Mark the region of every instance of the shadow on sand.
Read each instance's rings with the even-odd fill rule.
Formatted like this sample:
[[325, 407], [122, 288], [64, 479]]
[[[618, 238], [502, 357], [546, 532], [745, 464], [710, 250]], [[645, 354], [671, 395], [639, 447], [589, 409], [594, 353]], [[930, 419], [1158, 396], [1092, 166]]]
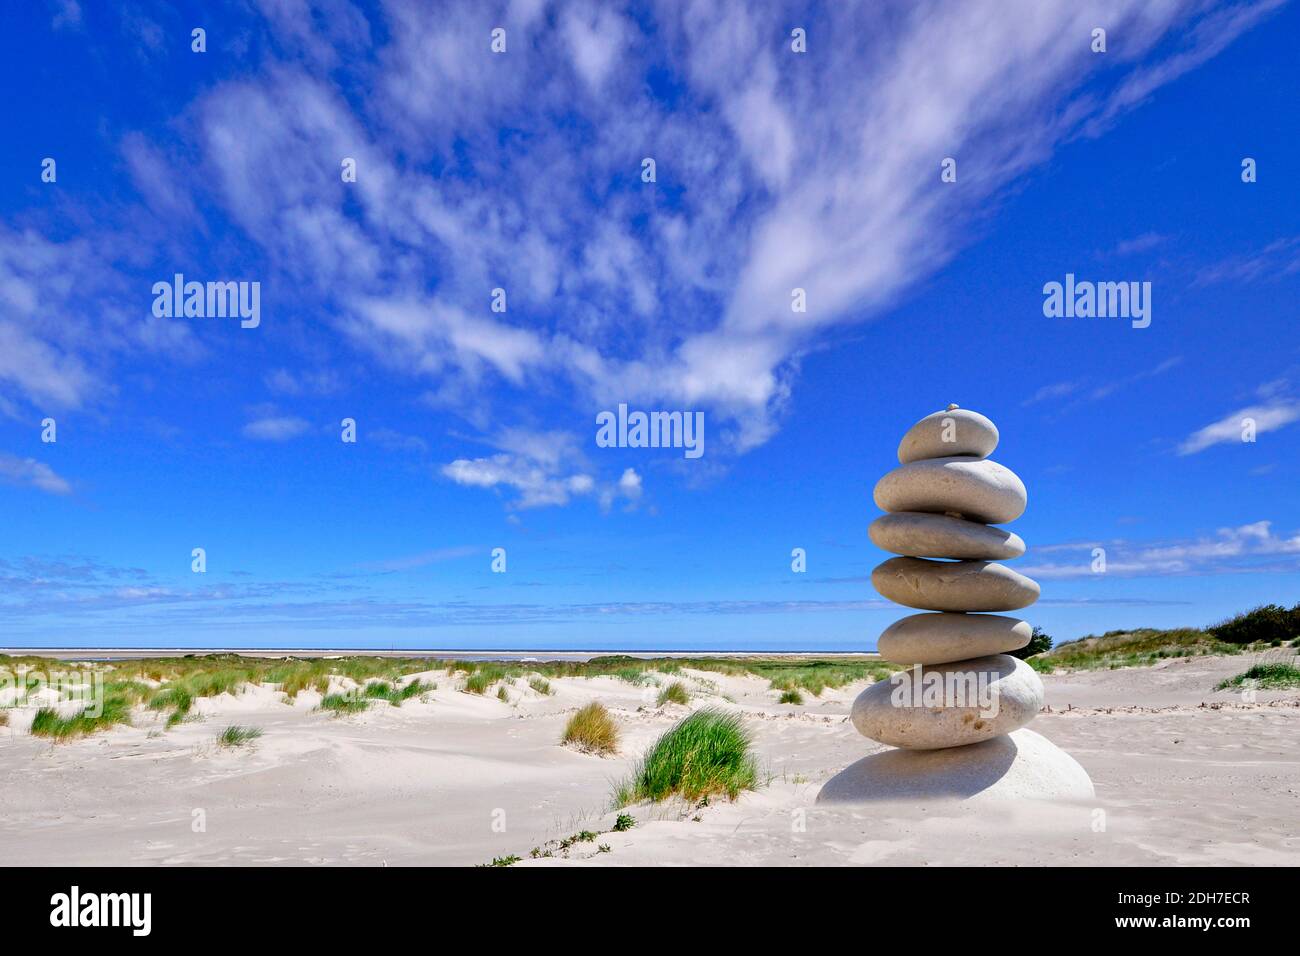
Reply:
[[972, 797], [993, 786], [1008, 773], [1019, 752], [1016, 742], [1009, 736], [1000, 736], [974, 745], [934, 750], [891, 749], [862, 758], [839, 772], [824, 785], [817, 798], [817, 803], [854, 803], [903, 800], [960, 800]]

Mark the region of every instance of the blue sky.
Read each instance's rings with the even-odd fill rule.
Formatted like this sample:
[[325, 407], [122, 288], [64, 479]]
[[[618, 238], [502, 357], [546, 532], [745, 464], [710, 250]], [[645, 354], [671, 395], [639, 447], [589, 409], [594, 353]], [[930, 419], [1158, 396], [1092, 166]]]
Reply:
[[[1295, 184], [1298, 8], [1281, 0], [833, 4], [350, 3], [345, 0], [247, 0], [215, 13], [202, 4], [60, 2], [5, 6], [0, 214], [0, 643], [24, 645], [865, 649], [902, 613], [870, 589], [872, 490], [912, 422], [952, 401], [991, 416], [1004, 436], [994, 456], [1026, 481], [1030, 509], [1014, 526], [1030, 549], [1014, 566], [1041, 581], [1044, 599], [1023, 614], [1060, 640], [1123, 626], [1205, 624], [1262, 602], [1296, 600], [1300, 573], [1300, 452], [1300, 199]], [[706, 451], [597, 447], [595, 415], [618, 407], [704, 412]], [[1070, 273], [1082, 280], [1151, 282], [1152, 321], [1044, 317], [1043, 286]], [[261, 320], [154, 316], [152, 286], [181, 272], [190, 280], [260, 282]], [[1092, 572], [1092, 548], [1106, 548], [1107, 572]], [[342, 419], [356, 419], [357, 443], [341, 441]], [[206, 29], [206, 53], [191, 52], [193, 27]], [[794, 547], [807, 550], [807, 572], [790, 570]], [[506, 549], [506, 573], [492, 573], [492, 549]], [[792, 29], [806, 30], [807, 53], [791, 50]], [[791, 289], [805, 289], [807, 312], [792, 311]], [[946, 157], [957, 159], [956, 183], [939, 177]], [[505, 28], [506, 52], [490, 50], [493, 28]], [[1257, 182], [1242, 182], [1244, 157], [1256, 160]], [[191, 571], [193, 548], [206, 550], [206, 572]], [[1256, 441], [1240, 440], [1244, 417], [1256, 420]], [[1106, 29], [1106, 52], [1091, 51], [1095, 27]], [[56, 420], [57, 441], [42, 442], [43, 419]]]

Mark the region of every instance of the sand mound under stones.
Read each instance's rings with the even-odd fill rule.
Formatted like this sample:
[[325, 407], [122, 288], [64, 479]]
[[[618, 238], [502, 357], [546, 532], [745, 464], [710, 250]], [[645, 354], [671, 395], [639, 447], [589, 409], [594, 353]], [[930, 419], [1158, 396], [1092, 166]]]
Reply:
[[884, 561], [872, 574], [873, 585], [885, 598], [922, 611], [892, 624], [879, 638], [881, 656], [908, 669], [865, 689], [852, 706], [852, 723], [866, 737], [899, 748], [864, 757], [828, 782], [817, 799], [827, 801], [996, 797], [1082, 799], [1094, 796], [1091, 781], [1079, 763], [1041, 736], [1023, 728], [1041, 709], [1045, 693], [1040, 677], [1026, 663], [1005, 653], [1026, 646], [1033, 632], [1029, 624], [1016, 618], [975, 612], [1018, 610], [1035, 602], [1040, 594], [1038, 583], [994, 561], [1021, 557], [1026, 547], [1018, 535], [989, 525], [1016, 519], [1026, 510], [1027, 492], [1019, 477], [989, 458], [1001, 436], [986, 416], [953, 406], [925, 417], [909, 429], [897, 449], [900, 465], [877, 483], [873, 499], [886, 514], [873, 521], [869, 534], [876, 545], [899, 556]]

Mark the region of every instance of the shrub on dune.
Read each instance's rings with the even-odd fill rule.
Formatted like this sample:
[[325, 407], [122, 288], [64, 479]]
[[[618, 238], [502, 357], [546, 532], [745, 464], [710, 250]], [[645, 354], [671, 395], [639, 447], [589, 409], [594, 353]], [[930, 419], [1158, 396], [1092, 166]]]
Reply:
[[615, 722], [604, 706], [596, 701], [585, 706], [572, 715], [566, 726], [561, 743], [572, 745], [583, 751], [602, 755], [614, 753], [617, 749], [618, 741], [618, 731]]
[[1290, 609], [1280, 605], [1264, 605], [1235, 616], [1208, 629], [1210, 634], [1219, 641], [1239, 645], [1277, 641], [1289, 641], [1300, 635], [1300, 602]]
[[1030, 641], [1024, 647], [1007, 652], [1012, 656], [1024, 660], [1046, 652], [1052, 648], [1053, 639], [1040, 627], [1034, 625]]
[[784, 691], [780, 696], [779, 703], [785, 704], [802, 705], [804, 702], [803, 697], [797, 689], [790, 689]]
[[706, 708], [689, 715], [660, 737], [640, 763], [630, 778], [618, 787], [615, 794], [616, 805], [620, 807], [643, 800], [659, 801], [676, 794], [692, 802], [716, 795], [724, 795], [733, 800], [744, 790], [756, 789], [759, 783], [757, 763], [751, 752], [751, 738], [739, 715]]

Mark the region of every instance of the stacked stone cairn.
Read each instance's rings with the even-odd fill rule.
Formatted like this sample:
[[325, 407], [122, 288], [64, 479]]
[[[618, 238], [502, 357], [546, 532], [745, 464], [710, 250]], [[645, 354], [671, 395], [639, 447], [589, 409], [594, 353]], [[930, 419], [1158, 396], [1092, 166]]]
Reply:
[[[884, 561], [872, 573], [873, 587], [888, 600], [922, 611], [895, 622], [880, 635], [877, 648], [883, 658], [908, 669], [869, 687], [854, 702], [851, 722], [865, 737], [912, 752], [945, 751], [946, 756], [893, 757], [872, 772], [906, 776], [912, 767], [929, 781], [920, 791], [970, 794], [998, 786], [1016, 796], [1091, 796], [1092, 785], [1078, 763], [1040, 736], [1021, 729], [1043, 708], [1044, 688], [1039, 676], [1024, 662], [1006, 653], [1029, 644], [1033, 628], [1021, 619], [986, 612], [1016, 611], [1038, 600], [1039, 584], [997, 562], [1022, 556], [1026, 545], [1018, 535], [994, 526], [1020, 518], [1027, 505], [1026, 487], [1012, 471], [988, 458], [999, 442], [998, 428], [985, 416], [951, 405], [922, 419], [906, 432], [897, 452], [901, 465], [883, 477], [875, 487], [874, 502], [885, 513], [868, 528], [872, 543], [899, 556]], [[907, 781], [894, 780], [887, 788], [871, 782], [872, 789], [907, 793]], [[934, 775], [957, 774], [966, 784], [946, 788]]]

